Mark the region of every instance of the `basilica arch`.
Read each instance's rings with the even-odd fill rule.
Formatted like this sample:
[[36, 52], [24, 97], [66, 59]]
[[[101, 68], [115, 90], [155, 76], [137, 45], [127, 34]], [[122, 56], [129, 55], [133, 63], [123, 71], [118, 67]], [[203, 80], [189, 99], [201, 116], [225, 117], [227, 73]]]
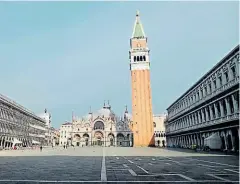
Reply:
[[86, 147], [87, 146], [89, 145], [89, 134], [85, 133], [83, 135], [83, 141]]
[[124, 140], [125, 138], [123, 134], [122, 133], [118, 133], [117, 136], [117, 146], [124, 146]]
[[93, 145], [102, 146], [104, 145], [104, 134], [100, 131], [96, 131], [94, 134], [93, 140], [94, 138]]
[[81, 138], [79, 134], [75, 134], [74, 137], [74, 139], [73, 139], [76, 144], [76, 146], [80, 146], [80, 144]]
[[[124, 116], [120, 118], [115, 115], [111, 108], [110, 104], [105, 104], [102, 108], [96, 112], [90, 112], [85, 116], [81, 118], [75, 119], [73, 123], [73, 128], [71, 133], [72, 141], [73, 145], [86, 146], [115, 146], [119, 145], [126, 146], [124, 143], [127, 139], [127, 134], [131, 134], [131, 130], [128, 128], [130, 119], [125, 117], [130, 117], [126, 109]], [[117, 133], [121, 133], [118, 135], [117, 139]], [[118, 139], [119, 144], [116, 143]]]
[[115, 146], [115, 137], [113, 133], [109, 133], [108, 136], [108, 140], [106, 140], [110, 143], [107, 145], [111, 146]]
[[97, 120], [94, 124], [94, 128], [92, 129], [97, 130], [104, 130], [104, 123], [103, 122], [98, 120], [98, 122]]

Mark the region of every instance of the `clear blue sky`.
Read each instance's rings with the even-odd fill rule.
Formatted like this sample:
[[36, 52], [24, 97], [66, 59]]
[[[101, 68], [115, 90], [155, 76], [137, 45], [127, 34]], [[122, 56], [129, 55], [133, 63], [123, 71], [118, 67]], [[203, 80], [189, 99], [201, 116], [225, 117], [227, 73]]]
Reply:
[[131, 108], [131, 96], [129, 62], [128, 56], [129, 46], [129, 39], [132, 33], [136, 10], [140, 10], [140, 15], [148, 40], [151, 56], [151, 78], [153, 101], [153, 112], [156, 114], [164, 112], [167, 107], [182, 94], [233, 48], [238, 44], [239, 23], [238, 14], [238, 2], [37, 2], [0, 2], [0, 70], [0, 93], [8, 96], [37, 114], [43, 112], [45, 107], [52, 113], [53, 126], [57, 127], [66, 120], [70, 120], [72, 109], [77, 116], [88, 114], [90, 104], [93, 110], [97, 110], [102, 107], [104, 99], [110, 101], [114, 111], [119, 115], [123, 113], [126, 104]]

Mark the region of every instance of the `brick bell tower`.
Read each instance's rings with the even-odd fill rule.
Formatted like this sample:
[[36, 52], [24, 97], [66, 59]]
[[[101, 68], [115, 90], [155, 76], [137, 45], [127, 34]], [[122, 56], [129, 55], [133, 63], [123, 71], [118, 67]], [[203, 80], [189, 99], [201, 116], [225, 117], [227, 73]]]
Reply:
[[153, 121], [152, 104], [151, 92], [150, 79], [150, 67], [149, 54], [149, 50], [147, 46], [147, 37], [146, 37], [140, 20], [139, 11], [136, 12], [136, 18], [133, 31], [132, 36], [130, 40], [130, 46], [131, 48], [129, 52], [130, 63], [132, 95], [132, 129], [134, 137], [133, 138], [134, 147], [144, 146], [155, 146], [154, 135]]

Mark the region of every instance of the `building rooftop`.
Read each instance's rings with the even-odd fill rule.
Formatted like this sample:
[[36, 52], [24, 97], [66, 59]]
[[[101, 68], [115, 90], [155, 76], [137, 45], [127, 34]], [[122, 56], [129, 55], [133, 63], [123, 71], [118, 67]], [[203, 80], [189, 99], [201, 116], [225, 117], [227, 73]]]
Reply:
[[239, 52], [239, 45], [238, 45], [227, 54], [214, 66], [203, 76], [194, 84], [184, 93], [167, 108], [167, 110], [169, 109], [176, 103], [186, 95], [198, 85], [208, 77], [206, 76], [208, 76], [215, 70], [220, 66], [227, 60], [233, 56], [236, 52]]

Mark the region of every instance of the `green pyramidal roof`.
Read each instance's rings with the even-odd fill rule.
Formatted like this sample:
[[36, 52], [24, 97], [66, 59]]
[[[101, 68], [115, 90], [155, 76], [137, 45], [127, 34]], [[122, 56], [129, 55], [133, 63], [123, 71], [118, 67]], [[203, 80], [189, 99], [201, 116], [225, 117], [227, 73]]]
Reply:
[[134, 26], [133, 34], [132, 37], [135, 38], [144, 38], [145, 36], [145, 35], [142, 24], [141, 25], [139, 13], [138, 11], [136, 15], [136, 20]]

